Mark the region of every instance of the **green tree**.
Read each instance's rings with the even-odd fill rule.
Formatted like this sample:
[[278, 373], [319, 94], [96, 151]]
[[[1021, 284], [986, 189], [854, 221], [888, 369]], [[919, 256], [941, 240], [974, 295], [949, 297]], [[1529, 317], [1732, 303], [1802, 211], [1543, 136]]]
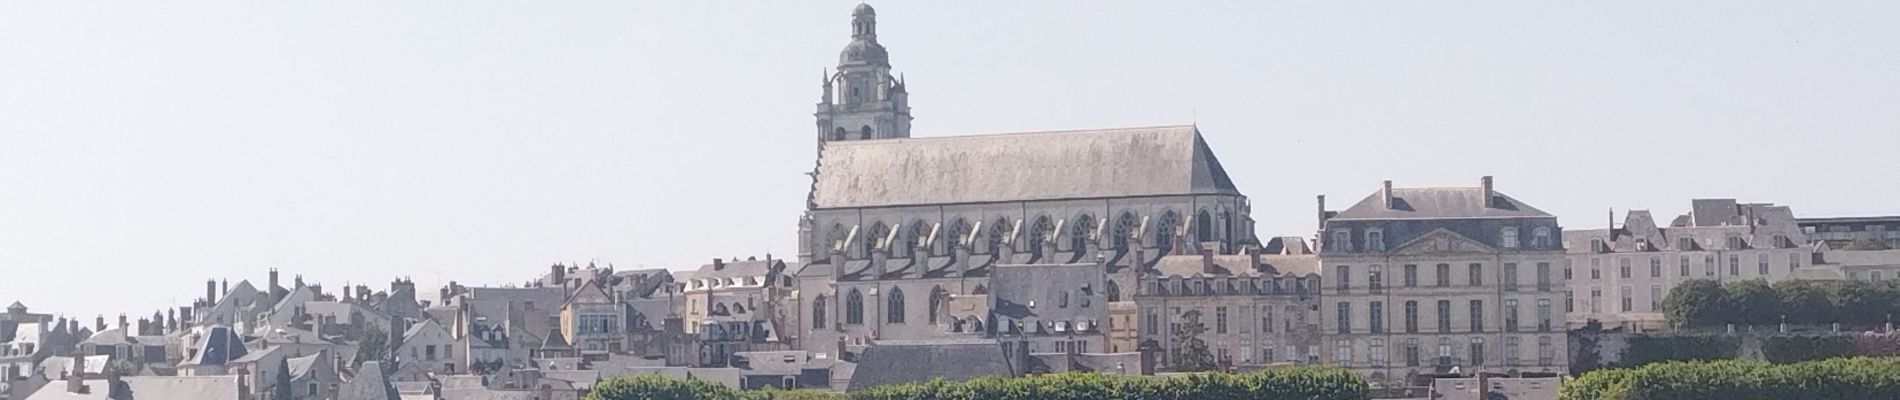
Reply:
[[1754, 280], [1733, 281], [1724, 285], [1724, 291], [1727, 296], [1729, 318], [1725, 322], [1759, 326], [1776, 324], [1784, 313], [1780, 296], [1764, 279], [1752, 279]]
[[1209, 329], [1200, 321], [1201, 313], [1197, 310], [1190, 310], [1183, 314], [1183, 321], [1173, 328], [1173, 348], [1174, 353], [1170, 358], [1171, 363], [1176, 371], [1203, 371], [1212, 369], [1216, 366], [1213, 357], [1201, 335], [1205, 334]]
[[1830, 299], [1829, 288], [1815, 281], [1803, 280], [1784, 280], [1773, 284], [1773, 289], [1779, 296], [1788, 323], [1800, 325], [1822, 325], [1837, 321], [1837, 309]]
[[1683, 282], [1671, 290], [1662, 303], [1665, 316], [1671, 325], [1681, 328], [1702, 327], [1719, 325], [1728, 318], [1727, 296], [1721, 284], [1714, 280], [1698, 279]]
[[352, 364], [352, 368], [359, 366], [365, 361], [376, 360], [384, 360], [389, 353], [387, 346], [388, 333], [380, 325], [370, 322], [355, 330], [350, 340], [357, 344], [356, 356]]
[[275, 377], [275, 382], [270, 400], [293, 400], [294, 396], [292, 392], [292, 387], [291, 376], [287, 361], [283, 362], [279, 362]]

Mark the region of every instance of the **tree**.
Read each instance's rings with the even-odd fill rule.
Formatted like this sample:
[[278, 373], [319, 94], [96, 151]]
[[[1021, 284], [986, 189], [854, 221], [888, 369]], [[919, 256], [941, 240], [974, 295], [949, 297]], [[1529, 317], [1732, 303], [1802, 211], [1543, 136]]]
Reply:
[[383, 360], [391, 352], [387, 347], [388, 334], [382, 327], [374, 323], [366, 323], [363, 327], [354, 331], [351, 340], [357, 344], [357, 351], [352, 367], [360, 366], [363, 362], [373, 360]]
[[1684, 282], [1673, 288], [1665, 298], [1662, 305], [1667, 319], [1671, 325], [1681, 328], [1700, 327], [1718, 325], [1728, 319], [1727, 295], [1722, 285], [1714, 280], [1698, 279]]
[[1171, 363], [1177, 371], [1202, 371], [1212, 369], [1216, 366], [1215, 361], [1204, 340], [1199, 337], [1209, 330], [1200, 320], [1201, 313], [1197, 310], [1190, 310], [1182, 315], [1184, 321], [1173, 328], [1173, 354], [1170, 358]]
[[1772, 284], [1774, 291], [1778, 293], [1788, 323], [1800, 325], [1821, 325], [1836, 322], [1838, 318], [1836, 308], [1830, 300], [1829, 288], [1814, 281], [1804, 280], [1785, 280]]
[[1730, 282], [1723, 286], [1726, 293], [1729, 316], [1724, 322], [1737, 323], [1756, 326], [1777, 324], [1783, 313], [1780, 296], [1764, 279], [1747, 280]]
[[291, 375], [288, 366], [288, 360], [278, 363], [273, 390], [270, 400], [294, 400], [294, 395], [292, 389]]

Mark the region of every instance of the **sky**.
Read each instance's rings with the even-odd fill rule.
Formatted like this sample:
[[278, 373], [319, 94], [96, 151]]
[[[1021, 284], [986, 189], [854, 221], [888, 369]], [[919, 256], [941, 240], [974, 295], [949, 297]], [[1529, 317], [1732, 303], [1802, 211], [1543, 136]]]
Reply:
[[[691, 269], [718, 257], [794, 256], [796, 224], [809, 183], [821, 75], [848, 40], [852, 2], [346, 1], [314, 2], [188, 1], [0, 1], [0, 304], [19, 300], [41, 313], [143, 315], [201, 297], [205, 279], [262, 280], [271, 267], [330, 288], [410, 277], [425, 289], [453, 279], [469, 286], [528, 281], [556, 262]], [[1747, 1], [1157, 2], [1077, 1], [879, 1], [879, 38], [909, 83], [916, 136], [1196, 123], [1240, 189], [1251, 198], [1259, 236], [1308, 235], [1315, 229], [1314, 195], [1327, 194], [1340, 209], [1391, 179], [1399, 187], [1476, 185], [1481, 175], [1496, 176], [1498, 190], [1557, 215], [1570, 228], [1602, 228], [1610, 210], [1648, 209], [1665, 216], [1685, 213], [1690, 199], [1720, 197], [1791, 205], [1801, 216], [1900, 215], [1900, 23], [1900, 1]]]

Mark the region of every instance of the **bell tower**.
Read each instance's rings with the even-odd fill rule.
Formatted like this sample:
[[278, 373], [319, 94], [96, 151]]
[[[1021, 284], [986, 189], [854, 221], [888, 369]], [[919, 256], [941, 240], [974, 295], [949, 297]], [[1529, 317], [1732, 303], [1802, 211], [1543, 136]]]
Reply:
[[817, 104], [815, 114], [819, 143], [834, 141], [909, 138], [911, 118], [904, 80], [892, 77], [886, 49], [877, 42], [875, 10], [867, 4], [860, 4], [852, 12], [852, 39], [843, 50], [836, 71], [826, 71], [823, 77], [823, 95]]

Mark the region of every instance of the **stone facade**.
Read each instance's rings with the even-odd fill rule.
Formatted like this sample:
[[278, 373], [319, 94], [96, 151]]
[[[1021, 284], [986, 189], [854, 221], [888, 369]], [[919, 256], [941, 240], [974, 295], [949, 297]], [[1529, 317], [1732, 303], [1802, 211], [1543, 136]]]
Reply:
[[[1313, 311], [1319, 302], [1317, 256], [1306, 251], [1304, 241], [1297, 238], [1279, 238], [1268, 247], [1300, 249], [1289, 254], [1267, 254], [1251, 249], [1242, 255], [1215, 255], [1210, 249], [1199, 255], [1173, 255], [1164, 257], [1149, 273], [1144, 273], [1134, 298], [1139, 310], [1139, 348], [1156, 350], [1156, 361], [1161, 369], [1183, 369], [1264, 365], [1282, 362], [1300, 364], [1313, 362], [1320, 339], [1317, 313]], [[1206, 353], [1194, 351], [1205, 347]], [[1191, 329], [1197, 323], [1202, 329]]]
[[1335, 213], [1322, 211], [1321, 249], [1323, 300], [1320, 306], [1323, 360], [1330, 365], [1352, 368], [1379, 382], [1410, 381], [1421, 374], [1444, 373], [1457, 366], [1503, 372], [1563, 372], [1567, 367], [1562, 292], [1568, 286], [1557, 270], [1564, 256], [1557, 218], [1495, 191], [1488, 176], [1479, 187], [1454, 188], [1394, 189], [1388, 180], [1382, 189], [1348, 209]]
[[1630, 210], [1619, 228], [1565, 231], [1567, 254], [1563, 270], [1570, 283], [1566, 304], [1569, 328], [1577, 328], [1594, 319], [1607, 327], [1623, 327], [1642, 330], [1663, 330], [1665, 322], [1660, 304], [1674, 286], [1688, 280], [1709, 279], [1725, 281], [1755, 279], [1774, 281], [1804, 277], [1827, 277], [1835, 274], [1825, 271], [1803, 272], [1812, 266], [1812, 253], [1788, 206], [1739, 203], [1732, 199], [1700, 199], [1692, 201], [1692, 211], [1677, 217], [1667, 225], [1659, 225], [1647, 210]]

